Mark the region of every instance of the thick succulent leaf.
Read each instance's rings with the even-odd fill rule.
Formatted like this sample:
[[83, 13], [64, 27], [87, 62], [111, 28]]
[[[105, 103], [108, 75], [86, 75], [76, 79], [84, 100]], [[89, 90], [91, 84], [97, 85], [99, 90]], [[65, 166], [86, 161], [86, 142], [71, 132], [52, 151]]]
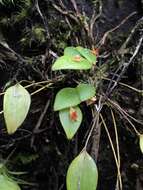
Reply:
[[141, 152], [143, 153], [143, 135], [142, 133], [139, 137], [139, 143]]
[[82, 57], [81, 56], [81, 60], [79, 61], [74, 61], [74, 55], [73, 57], [71, 56], [66, 55], [59, 57], [55, 62], [52, 67], [53, 72], [55, 70], [64, 70], [68, 69], [77, 70], [87, 70], [91, 68], [92, 66], [92, 64], [87, 60]]
[[0, 190], [21, 190], [17, 183], [6, 176], [2, 175], [0, 175]]
[[68, 139], [72, 139], [75, 134], [80, 126], [80, 125], [82, 121], [82, 113], [79, 107], [75, 106], [77, 107], [74, 107], [74, 111], [75, 110], [77, 115], [77, 119], [76, 120], [72, 120], [70, 117], [70, 108], [64, 109], [65, 110], [60, 110], [59, 113], [60, 121]]
[[65, 55], [73, 57], [79, 55], [80, 56], [81, 55], [78, 50], [74, 47], [67, 47], [66, 49], [65, 47], [64, 54]]
[[85, 84], [81, 83], [83, 84], [79, 84], [76, 88], [79, 95], [81, 101], [84, 101], [89, 99], [95, 96], [96, 92], [95, 87], [93, 85], [89, 84]]
[[95, 64], [96, 62], [96, 57], [92, 52], [90, 49], [88, 49], [78, 46], [80, 47], [76, 47], [76, 48], [84, 58], [86, 58], [90, 63]]
[[67, 174], [67, 190], [96, 190], [97, 186], [98, 178], [98, 173], [96, 165], [94, 161], [89, 154], [85, 151], [84, 151], [78, 155], [72, 162], [69, 167]]
[[63, 109], [72, 107], [77, 105], [81, 103], [79, 102], [81, 102], [78, 94], [76, 89], [74, 88], [65, 88], [61, 90], [57, 93], [54, 104], [54, 111], [62, 110]]
[[28, 113], [31, 101], [31, 99], [30, 95], [26, 89], [22, 86], [19, 84], [17, 84], [7, 89], [4, 96], [4, 101], [3, 105], [4, 115], [5, 120], [8, 133], [10, 134], [14, 133], [17, 129], [22, 124], [26, 117]]

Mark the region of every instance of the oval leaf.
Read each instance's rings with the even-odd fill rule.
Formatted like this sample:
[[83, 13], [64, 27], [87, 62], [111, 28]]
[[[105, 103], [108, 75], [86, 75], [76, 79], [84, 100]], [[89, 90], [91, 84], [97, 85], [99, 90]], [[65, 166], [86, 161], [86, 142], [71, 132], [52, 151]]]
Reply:
[[67, 47], [66, 49], [65, 47], [64, 54], [65, 55], [73, 57], [79, 55], [80, 56], [81, 55], [78, 50], [74, 47]]
[[73, 57], [71, 56], [65, 55], [60, 57], [55, 61], [55, 62], [52, 67], [52, 69], [53, 71], [58, 70], [65, 70], [67, 69], [78, 70], [82, 69], [80, 70], [87, 70], [91, 68], [92, 66], [90, 62], [82, 57], [81, 56], [80, 60], [74, 61], [76, 60], [73, 55]]
[[[75, 134], [80, 126], [80, 125], [82, 121], [82, 113], [79, 107], [77, 106], [73, 108], [63, 109], [65, 110], [60, 110], [59, 113], [60, 121], [68, 139], [72, 139]], [[69, 109], [73, 109], [72, 112], [74, 113], [69, 113], [72, 111]], [[74, 115], [71, 115], [72, 114]]]
[[26, 89], [22, 86], [19, 84], [17, 84], [7, 89], [4, 96], [4, 101], [3, 105], [4, 115], [5, 120], [8, 133], [9, 134], [10, 134], [14, 133], [17, 129], [22, 124], [26, 117], [29, 110], [30, 105], [31, 101], [31, 99], [30, 95]]
[[76, 48], [83, 57], [87, 59], [90, 63], [95, 64], [96, 62], [96, 55], [94, 55], [90, 49], [88, 49], [78, 46], [80, 47], [76, 47]]
[[74, 88], [65, 88], [61, 90], [57, 93], [55, 100], [54, 107], [54, 111], [56, 111], [71, 107], [75, 106], [79, 104], [80, 104], [81, 100], [80, 102], [79, 96], [76, 89]]
[[0, 175], [0, 190], [21, 190], [17, 183], [9, 178], [9, 177], [2, 175]]
[[143, 153], [143, 135], [142, 133], [139, 137], [139, 143], [141, 152]]
[[67, 190], [96, 190], [98, 179], [98, 173], [96, 165], [94, 161], [89, 154], [85, 151], [84, 151], [78, 155], [72, 162], [69, 167], [67, 174]]
[[96, 92], [95, 87], [93, 85], [89, 84], [79, 84], [76, 88], [78, 92], [81, 102], [82, 101], [88, 100], [95, 96]]

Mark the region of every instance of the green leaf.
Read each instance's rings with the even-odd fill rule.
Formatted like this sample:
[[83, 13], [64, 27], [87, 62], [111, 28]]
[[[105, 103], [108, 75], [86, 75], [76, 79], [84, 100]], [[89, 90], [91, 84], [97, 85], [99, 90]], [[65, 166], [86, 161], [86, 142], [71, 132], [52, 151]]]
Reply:
[[95, 96], [96, 92], [95, 87], [93, 85], [89, 84], [84, 84], [83, 83], [79, 84], [76, 88], [65, 88], [59, 91], [56, 96], [54, 106], [54, 111], [63, 110], [61, 109], [69, 108], [75, 106], [79, 104], [83, 101], [87, 100]]
[[79, 102], [81, 102], [78, 94], [76, 89], [74, 88], [65, 88], [61, 90], [57, 93], [55, 100], [54, 107], [54, 111], [62, 110], [63, 109], [72, 107], [77, 105], [81, 103]]
[[96, 56], [94, 55], [90, 49], [88, 49], [78, 46], [80, 47], [76, 47], [76, 48], [80, 53], [83, 57], [85, 57], [90, 63], [95, 64], [96, 62]]
[[0, 175], [0, 190], [21, 190], [17, 183], [8, 177], [3, 175]]
[[94, 161], [89, 154], [85, 151], [84, 151], [78, 155], [72, 162], [69, 167], [67, 174], [67, 190], [96, 190], [97, 186], [98, 178], [98, 173], [96, 165]]
[[96, 92], [95, 87], [93, 85], [89, 84], [82, 84], [84, 83], [80, 84], [76, 87], [77, 90], [81, 101], [84, 101], [89, 99], [95, 96]]
[[141, 152], [143, 153], [143, 135], [142, 133], [139, 137], [139, 143]]
[[58, 70], [64, 70], [68, 69], [77, 70], [87, 70], [91, 68], [92, 66], [90, 62], [82, 57], [81, 56], [81, 60], [79, 61], [74, 61], [74, 57], [66, 55], [59, 57], [55, 62], [52, 67], [52, 69], [53, 71]]
[[82, 121], [82, 113], [79, 107], [77, 106], [72, 109], [76, 112], [77, 115], [77, 119], [76, 120], [72, 120], [70, 117], [70, 108], [62, 110], [59, 111], [59, 113], [60, 121], [63, 127], [65, 132], [68, 139], [72, 139], [75, 134], [80, 126], [80, 125]]
[[7, 89], [4, 96], [4, 101], [3, 105], [4, 115], [5, 120], [8, 133], [9, 134], [10, 134], [14, 133], [17, 129], [22, 124], [26, 117], [28, 113], [31, 101], [31, 99], [30, 95], [26, 89], [22, 86], [19, 84], [17, 84]]
[[73, 57], [79, 55], [80, 56], [81, 55], [78, 50], [74, 47], [67, 47], [66, 49], [65, 47], [64, 54], [65, 55]]

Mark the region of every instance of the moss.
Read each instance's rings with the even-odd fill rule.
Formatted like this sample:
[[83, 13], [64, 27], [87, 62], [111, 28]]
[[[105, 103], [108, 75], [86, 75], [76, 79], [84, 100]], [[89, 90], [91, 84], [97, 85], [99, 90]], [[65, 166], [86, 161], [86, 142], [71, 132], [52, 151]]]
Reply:
[[[20, 21], [28, 16], [29, 9], [31, 8], [32, 4], [31, 0], [3, 0], [3, 1], [1, 0], [0, 3], [2, 7], [3, 5], [4, 14], [0, 13], [2, 14], [2, 16], [0, 20], [1, 23], [4, 24], [6, 23], [2, 21], [4, 20], [3, 19], [7, 18], [8, 17], [11, 22], [11, 23], [15, 24], [15, 23]], [[5, 13], [6, 11], [6, 15]]]
[[34, 25], [33, 27], [32, 25], [32, 28], [25, 29], [27, 30], [25, 31], [23, 37], [20, 41], [22, 45], [22, 46], [26, 47], [27, 46], [31, 47], [31, 46], [33, 42], [38, 44], [40, 45], [46, 42], [46, 39], [45, 30], [42, 26], [38, 25]]

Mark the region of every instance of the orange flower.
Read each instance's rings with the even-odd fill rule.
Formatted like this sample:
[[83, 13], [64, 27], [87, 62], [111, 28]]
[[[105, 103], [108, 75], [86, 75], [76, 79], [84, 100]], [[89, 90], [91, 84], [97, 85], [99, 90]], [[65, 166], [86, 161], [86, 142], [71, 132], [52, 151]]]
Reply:
[[96, 56], [100, 55], [99, 54], [99, 49], [98, 48], [94, 48], [90, 51]]
[[77, 111], [73, 108], [71, 107], [69, 112], [70, 120], [73, 121], [77, 121], [78, 115], [77, 116]]
[[81, 56], [79, 55], [77, 55], [73, 57], [73, 61], [80, 62], [81, 60]]

